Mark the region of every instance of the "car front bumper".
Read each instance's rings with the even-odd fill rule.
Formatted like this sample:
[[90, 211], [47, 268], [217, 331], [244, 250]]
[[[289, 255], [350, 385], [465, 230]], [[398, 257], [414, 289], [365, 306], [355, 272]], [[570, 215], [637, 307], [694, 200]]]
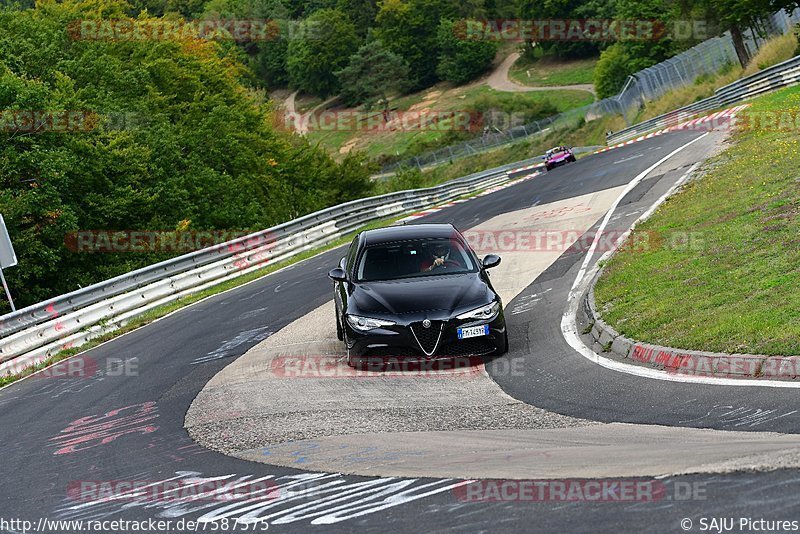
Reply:
[[[424, 360], [463, 357], [480, 357], [504, 350], [507, 338], [505, 321], [502, 309], [492, 321], [459, 320], [454, 318], [430, 318], [431, 326], [427, 329], [423, 327], [421, 320], [375, 329], [365, 333], [354, 330], [345, 320], [346, 343], [350, 357], [377, 358], [394, 358], [406, 360]], [[488, 335], [458, 340], [457, 328], [485, 325], [489, 325]]]

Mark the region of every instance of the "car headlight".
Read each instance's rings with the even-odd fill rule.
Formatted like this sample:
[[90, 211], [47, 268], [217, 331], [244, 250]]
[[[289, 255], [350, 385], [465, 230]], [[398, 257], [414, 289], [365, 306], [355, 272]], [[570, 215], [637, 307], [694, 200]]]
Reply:
[[479, 320], [492, 320], [498, 315], [500, 308], [500, 303], [496, 301], [488, 305], [478, 308], [457, 316], [457, 319], [462, 320], [470, 319]]
[[346, 316], [348, 322], [353, 329], [365, 332], [377, 328], [395, 325], [395, 322], [366, 317], [351, 315]]

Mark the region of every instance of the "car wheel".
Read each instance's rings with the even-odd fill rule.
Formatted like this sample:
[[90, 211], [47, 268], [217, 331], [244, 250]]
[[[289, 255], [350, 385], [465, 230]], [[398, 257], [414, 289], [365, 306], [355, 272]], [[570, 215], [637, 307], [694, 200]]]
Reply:
[[363, 358], [349, 354], [348, 354], [347, 358], [347, 362], [348, 366], [357, 370], [366, 370], [366, 362]]
[[336, 308], [336, 330], [337, 338], [341, 341], [345, 340], [344, 339], [344, 334], [340, 317], [338, 310], [338, 308]]

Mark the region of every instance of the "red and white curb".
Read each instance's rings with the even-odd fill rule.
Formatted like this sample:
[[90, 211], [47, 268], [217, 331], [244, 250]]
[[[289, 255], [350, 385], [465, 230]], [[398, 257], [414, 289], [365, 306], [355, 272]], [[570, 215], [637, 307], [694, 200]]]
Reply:
[[[467, 202], [473, 199], [491, 194], [507, 188], [529, 179], [533, 178], [542, 173], [538, 171], [516, 179], [512, 180], [500, 185], [494, 186], [470, 198], [454, 200], [425, 210], [420, 211], [399, 220], [395, 224], [399, 224], [421, 218], [438, 212], [446, 208]], [[509, 173], [514, 172], [509, 170]]]
[[507, 171], [507, 174], [510, 176], [517, 174], [523, 173], [530, 170], [540, 169], [544, 167], [544, 163], [536, 163], [527, 166], [514, 169]]
[[731, 128], [737, 113], [747, 108], [751, 104], [744, 104], [730, 108], [702, 117], [682, 122], [676, 125], [663, 129], [608, 147], [603, 148], [595, 152], [595, 154], [633, 144], [653, 137], [680, 130], [688, 130], [709, 131], [719, 129], [722, 127]]

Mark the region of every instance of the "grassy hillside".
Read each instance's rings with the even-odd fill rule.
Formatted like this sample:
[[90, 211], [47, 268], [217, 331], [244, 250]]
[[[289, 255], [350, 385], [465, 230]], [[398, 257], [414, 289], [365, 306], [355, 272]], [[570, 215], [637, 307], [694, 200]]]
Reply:
[[530, 62], [523, 56], [515, 62], [509, 72], [509, 77], [518, 83], [529, 86], [554, 86], [580, 84], [593, 84], [594, 69], [598, 58], [567, 60], [562, 60], [546, 57]]
[[[583, 91], [548, 91], [519, 93], [499, 92], [481, 84], [457, 87], [440, 84], [428, 90], [399, 98], [392, 102], [392, 109], [397, 112], [437, 113], [452, 111], [465, 111], [478, 118], [495, 113], [496, 124], [501, 130], [515, 124], [522, 124], [591, 103], [594, 99], [590, 93]], [[399, 125], [388, 130], [372, 131], [349, 129], [326, 131], [310, 131], [307, 135], [308, 140], [324, 148], [339, 158], [353, 151], [361, 151], [374, 160], [391, 156], [403, 158], [480, 135], [480, 131], [419, 130], [407, 130]], [[356, 110], [336, 106], [325, 108], [327, 112], [348, 113]], [[367, 116], [378, 112], [364, 112]]]

